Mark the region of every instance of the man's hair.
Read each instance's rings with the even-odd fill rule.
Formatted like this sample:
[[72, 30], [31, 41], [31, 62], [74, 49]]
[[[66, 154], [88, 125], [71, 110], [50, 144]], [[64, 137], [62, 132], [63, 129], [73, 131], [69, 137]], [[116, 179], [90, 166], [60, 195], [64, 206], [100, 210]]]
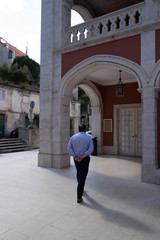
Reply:
[[82, 123], [80, 123], [79, 126], [79, 132], [85, 132], [86, 130], [86, 125]]

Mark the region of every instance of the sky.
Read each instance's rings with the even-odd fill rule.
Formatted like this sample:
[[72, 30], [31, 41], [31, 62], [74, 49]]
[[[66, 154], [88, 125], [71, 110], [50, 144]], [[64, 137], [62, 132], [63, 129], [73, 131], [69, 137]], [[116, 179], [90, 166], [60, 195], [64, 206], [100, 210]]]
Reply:
[[[40, 43], [41, 21], [41, 0], [1, 0], [0, 3], [0, 36], [9, 43], [18, 49], [25, 53], [26, 53], [26, 48], [28, 48], [28, 56], [32, 59], [39, 63], [40, 63]], [[72, 11], [71, 24], [72, 26], [82, 22], [82, 17], [74, 11]]]

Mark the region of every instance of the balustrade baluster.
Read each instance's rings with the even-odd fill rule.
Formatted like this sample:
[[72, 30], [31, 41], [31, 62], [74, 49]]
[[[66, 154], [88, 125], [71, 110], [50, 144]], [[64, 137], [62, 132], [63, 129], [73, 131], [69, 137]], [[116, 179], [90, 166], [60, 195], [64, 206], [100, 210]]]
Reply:
[[92, 25], [87, 25], [86, 29], [87, 31], [87, 39], [90, 39], [92, 35], [91, 28], [92, 30]]
[[111, 27], [111, 31], [116, 31], [117, 27], [116, 29], [116, 17], [113, 17], [111, 21], [112, 23]]
[[120, 18], [120, 29], [122, 29], [127, 26], [125, 24], [125, 19], [123, 18], [125, 18], [124, 14], [121, 14], [119, 18]]
[[106, 33], [108, 29], [107, 26], [107, 19], [103, 19], [105, 20], [102, 20], [102, 24], [103, 26], [102, 30], [102, 34]]
[[82, 26], [79, 30], [79, 34], [80, 32], [79, 37], [79, 41], [83, 40], [84, 38], [84, 28]]
[[94, 23], [94, 36], [97, 36], [99, 33], [99, 21], [98, 23]]
[[135, 15], [135, 11], [131, 11], [130, 14], [130, 26], [133, 26], [135, 24], [135, 20], [134, 15]]
[[77, 41], [77, 36], [78, 30], [73, 30], [72, 34], [73, 32], [73, 43], [76, 43]]

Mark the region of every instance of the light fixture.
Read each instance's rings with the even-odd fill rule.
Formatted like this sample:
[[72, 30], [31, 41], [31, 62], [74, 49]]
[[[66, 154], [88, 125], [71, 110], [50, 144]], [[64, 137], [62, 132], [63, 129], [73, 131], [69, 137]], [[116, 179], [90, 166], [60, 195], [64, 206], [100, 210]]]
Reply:
[[117, 85], [116, 86], [116, 96], [124, 96], [124, 84], [122, 84], [121, 74], [122, 70], [119, 70], [119, 81]]

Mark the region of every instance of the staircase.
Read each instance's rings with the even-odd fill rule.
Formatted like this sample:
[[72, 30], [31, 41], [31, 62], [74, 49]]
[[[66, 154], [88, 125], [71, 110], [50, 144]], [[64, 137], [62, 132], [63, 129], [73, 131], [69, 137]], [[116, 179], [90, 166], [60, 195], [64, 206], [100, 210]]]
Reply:
[[0, 153], [9, 153], [13, 152], [24, 151], [31, 150], [31, 149], [28, 145], [23, 142], [18, 138], [3, 138], [1, 139], [0, 140]]

